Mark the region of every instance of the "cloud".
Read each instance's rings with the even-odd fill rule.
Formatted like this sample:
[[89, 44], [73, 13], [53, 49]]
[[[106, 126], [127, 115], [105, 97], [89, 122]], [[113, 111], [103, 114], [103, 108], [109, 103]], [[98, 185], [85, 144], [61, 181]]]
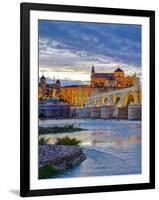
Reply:
[[[91, 53], [87, 51], [71, 50], [63, 47], [63, 49], [61, 44], [60, 48], [51, 44], [57, 44], [59, 43], [55, 41], [45, 42], [44, 43], [45, 39], [40, 39], [39, 42], [39, 62], [40, 66], [44, 68], [45, 67], [50, 69], [59, 71], [66, 70], [77, 71], [81, 71], [87, 67], [91, 67], [92, 65], [93, 64], [99, 67], [103, 66], [108, 67], [114, 67], [118, 65], [123, 66], [132, 67], [131, 65], [121, 59], [116, 59], [112, 57], [101, 54], [95, 53]], [[44, 45], [40, 44], [45, 44], [45, 47]]]
[[[62, 88], [63, 86], [76, 85], [86, 85], [90, 83], [86, 81], [76, 80], [60, 80]], [[55, 80], [51, 79], [48, 77], [47, 76], [46, 81], [48, 84], [52, 84], [55, 83], [56, 79]]]
[[103, 25], [95, 23], [83, 23], [47, 21], [41, 20], [39, 26], [39, 58], [40, 70], [47, 70], [47, 72], [52, 71], [61, 73], [62, 72], [74, 73], [79, 74], [89, 74], [93, 63], [98, 71], [101, 72], [105, 71], [112, 72], [117, 66], [121, 66], [127, 73], [141, 72], [141, 27], [139, 26], [129, 25], [125, 26], [119, 25], [111, 25], [109, 24]]

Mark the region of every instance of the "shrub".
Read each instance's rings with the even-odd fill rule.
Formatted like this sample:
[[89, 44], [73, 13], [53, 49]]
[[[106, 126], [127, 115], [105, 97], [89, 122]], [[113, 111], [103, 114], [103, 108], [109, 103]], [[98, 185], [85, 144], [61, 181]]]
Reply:
[[41, 138], [39, 141], [39, 145], [50, 144], [52, 144], [52, 142], [49, 142], [53, 139], [51, 138], [46, 138], [48, 139]]
[[39, 141], [39, 145], [43, 145], [46, 144], [46, 140], [43, 138], [42, 137]]
[[87, 130], [79, 127], [77, 127], [73, 124], [65, 124], [65, 125], [50, 127], [39, 127], [39, 134], [43, 134], [56, 133], [60, 133], [71, 132], [80, 131]]
[[39, 116], [39, 118], [45, 118], [45, 115], [42, 113], [40, 113]]
[[76, 139], [77, 138], [71, 138], [68, 136], [66, 136], [62, 138], [57, 138], [57, 140], [55, 144], [58, 145], [76, 145], [74, 146], [80, 145], [81, 141]]
[[52, 164], [48, 164], [43, 167], [39, 169], [39, 179], [43, 179], [50, 178], [58, 174], [60, 170], [55, 166]]

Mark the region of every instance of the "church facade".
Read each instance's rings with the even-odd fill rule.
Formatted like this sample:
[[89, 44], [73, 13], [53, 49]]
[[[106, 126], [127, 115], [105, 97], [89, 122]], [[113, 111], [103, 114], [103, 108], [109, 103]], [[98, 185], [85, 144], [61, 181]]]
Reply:
[[107, 88], [108, 90], [108, 91], [112, 89], [120, 89], [134, 86], [136, 82], [136, 75], [130, 76], [125, 76], [124, 71], [122, 69], [118, 68], [112, 73], [97, 73], [95, 72], [95, 68], [96, 67], [92, 66], [91, 75], [91, 85], [92, 87], [96, 87]]

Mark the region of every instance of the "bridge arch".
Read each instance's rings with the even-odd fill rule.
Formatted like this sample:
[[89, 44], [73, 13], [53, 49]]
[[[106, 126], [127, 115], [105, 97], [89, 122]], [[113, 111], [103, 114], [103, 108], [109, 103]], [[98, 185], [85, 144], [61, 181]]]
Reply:
[[109, 98], [105, 97], [103, 99], [103, 103], [106, 103], [108, 99]]
[[115, 98], [114, 104], [117, 105], [119, 102], [121, 98], [118, 96]]
[[117, 104], [117, 105], [122, 107], [127, 106], [132, 102], [136, 103], [140, 103], [141, 101], [141, 90], [137, 91], [135, 87], [129, 87], [131, 88], [126, 88], [118, 90], [102, 93], [96, 94], [98, 95], [88, 97], [88, 101], [86, 105], [92, 106], [96, 106], [113, 105]]
[[131, 94], [129, 94], [126, 101], [126, 105], [129, 106], [131, 102], [135, 102], [135, 97]]

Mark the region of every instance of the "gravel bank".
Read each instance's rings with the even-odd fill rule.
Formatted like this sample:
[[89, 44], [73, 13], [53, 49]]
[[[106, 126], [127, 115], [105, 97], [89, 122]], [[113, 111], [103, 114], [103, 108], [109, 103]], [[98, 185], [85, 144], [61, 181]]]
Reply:
[[61, 170], [64, 170], [72, 167], [80, 163], [84, 160], [86, 159], [86, 157], [82, 151], [82, 149], [81, 148], [77, 146], [59, 145], [39, 145], [39, 168], [43, 167], [44, 166], [49, 163], [51, 163], [57, 167]]

